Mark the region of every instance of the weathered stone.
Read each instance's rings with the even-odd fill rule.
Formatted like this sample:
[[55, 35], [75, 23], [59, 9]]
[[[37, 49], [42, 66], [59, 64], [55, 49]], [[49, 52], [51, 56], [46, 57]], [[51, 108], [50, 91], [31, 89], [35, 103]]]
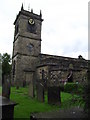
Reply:
[[37, 86], [37, 98], [40, 102], [44, 102], [44, 86], [40, 83], [38, 83]]
[[14, 118], [14, 106], [18, 104], [10, 100], [5, 97], [0, 96], [0, 111], [1, 109], [0, 114], [0, 118], [2, 118], [2, 120], [8, 120], [6, 119], [13, 120]]
[[89, 115], [83, 111], [83, 108], [79, 107], [73, 107], [65, 109], [60, 109], [56, 111], [52, 111], [48, 112], [49, 111], [37, 113], [32, 113], [30, 116], [30, 120], [67, 120], [67, 118], [71, 119], [72, 120], [84, 120], [89, 118]]
[[[16, 18], [15, 23], [14, 21], [15, 29], [14, 39], [13, 46], [13, 57], [12, 62], [13, 64], [12, 68], [13, 73], [12, 77], [14, 82], [16, 83], [14, 84], [18, 83], [19, 86], [23, 86], [23, 81], [26, 81], [27, 84], [26, 77], [26, 72], [23, 70], [31, 68], [33, 70], [35, 70], [37, 65], [38, 65], [39, 61], [39, 57], [38, 57], [41, 51], [41, 25], [43, 24], [41, 24], [43, 20], [42, 20], [40, 15], [37, 15], [25, 10], [21, 11]], [[30, 19], [33, 18], [35, 22], [35, 25], [33, 26], [30, 26], [29, 22], [29, 18]], [[32, 27], [32, 30], [34, 26], [35, 30], [36, 31], [30, 31], [31, 27]]]
[[60, 105], [61, 103], [61, 98], [60, 91], [60, 87], [54, 86], [50, 87], [48, 87], [48, 102], [49, 104], [53, 104]]
[[29, 86], [29, 88], [28, 93], [30, 97], [34, 97], [34, 76], [33, 72], [27, 72], [26, 76], [26, 80]]
[[2, 96], [3, 96], [9, 99], [10, 97], [10, 81], [8, 79], [4, 80], [4, 83], [2, 85]]
[[28, 88], [29, 92], [28, 93], [30, 97], [34, 97], [34, 87], [33, 83], [30, 83], [29, 86], [29, 90]]

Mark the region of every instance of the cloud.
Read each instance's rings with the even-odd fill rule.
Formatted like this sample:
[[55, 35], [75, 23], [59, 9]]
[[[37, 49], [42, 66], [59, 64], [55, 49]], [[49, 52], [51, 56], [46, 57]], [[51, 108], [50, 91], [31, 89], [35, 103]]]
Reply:
[[24, 9], [28, 10], [29, 5], [30, 3], [30, 9], [33, 8], [33, 11], [38, 14], [39, 14], [41, 8], [42, 12], [42, 16], [44, 19], [44, 21], [42, 25], [42, 53], [56, 54], [57, 55], [77, 57], [80, 54], [82, 54], [82, 56], [86, 57], [88, 52], [88, 0], [56, 0], [58, 1], [54, 0], [20, 0], [2, 0], [0, 4], [0, 29], [1, 27], [0, 32], [1, 33], [3, 34], [0, 34], [0, 51], [4, 52], [6, 51], [12, 54], [13, 41], [14, 37], [14, 28], [13, 23], [16, 17], [16, 14], [20, 11], [22, 2], [23, 2], [24, 6]]

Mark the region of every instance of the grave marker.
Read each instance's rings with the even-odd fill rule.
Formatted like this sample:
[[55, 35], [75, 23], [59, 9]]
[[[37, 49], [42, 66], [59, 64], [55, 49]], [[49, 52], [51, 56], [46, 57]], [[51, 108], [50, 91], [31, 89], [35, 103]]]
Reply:
[[43, 84], [39, 83], [37, 85], [37, 98], [40, 102], [44, 102], [44, 88]]
[[18, 104], [14, 102], [9, 99], [8, 99], [5, 97], [0, 96], [0, 110], [1, 110], [0, 114], [0, 118], [2, 118], [2, 120], [8, 120], [6, 119], [11, 120], [13, 120], [14, 114], [14, 106], [16, 106]]
[[48, 89], [48, 102], [49, 104], [53, 104], [60, 105], [61, 101], [60, 91], [60, 87], [56, 86], [49, 86]]
[[6, 97], [6, 98], [10, 99], [10, 82], [7, 78], [6, 81], [5, 79], [2, 85], [2, 96]]
[[30, 97], [34, 97], [34, 86], [32, 81], [29, 85], [29, 92], [28, 93]]

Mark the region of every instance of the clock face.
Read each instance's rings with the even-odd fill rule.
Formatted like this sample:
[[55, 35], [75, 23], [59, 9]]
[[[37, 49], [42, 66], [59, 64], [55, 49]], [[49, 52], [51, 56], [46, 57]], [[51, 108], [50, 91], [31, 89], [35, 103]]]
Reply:
[[29, 23], [30, 25], [34, 25], [35, 23], [34, 19], [29, 19]]
[[36, 27], [34, 19], [30, 18], [28, 21], [28, 27], [27, 27], [29, 32], [36, 34]]

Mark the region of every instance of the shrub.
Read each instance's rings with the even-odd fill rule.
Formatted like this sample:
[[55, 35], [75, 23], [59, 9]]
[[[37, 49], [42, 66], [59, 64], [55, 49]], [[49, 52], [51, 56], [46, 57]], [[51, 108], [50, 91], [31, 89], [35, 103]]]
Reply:
[[82, 93], [83, 100], [85, 104], [84, 106], [84, 110], [87, 114], [89, 110], [90, 112], [90, 105], [89, 107], [90, 103], [89, 98], [90, 93], [90, 89], [88, 83], [84, 83], [83, 88], [83, 95]]
[[79, 83], [77, 87], [77, 92], [75, 93], [79, 94], [83, 94], [83, 84], [81, 83]]
[[71, 92], [76, 92], [78, 87], [78, 84], [76, 83], [66, 83], [64, 86], [64, 91], [66, 92], [73, 93]]
[[60, 90], [63, 91], [64, 91], [64, 84], [62, 82], [60, 85]]

